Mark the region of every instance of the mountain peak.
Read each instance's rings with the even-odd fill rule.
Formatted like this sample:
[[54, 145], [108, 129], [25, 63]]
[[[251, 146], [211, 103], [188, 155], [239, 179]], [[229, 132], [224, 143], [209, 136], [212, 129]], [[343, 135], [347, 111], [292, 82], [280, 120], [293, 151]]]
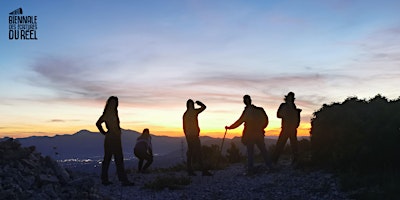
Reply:
[[95, 133], [96, 132], [92, 132], [86, 129], [83, 129], [79, 131], [72, 135], [82, 135], [91, 133]]

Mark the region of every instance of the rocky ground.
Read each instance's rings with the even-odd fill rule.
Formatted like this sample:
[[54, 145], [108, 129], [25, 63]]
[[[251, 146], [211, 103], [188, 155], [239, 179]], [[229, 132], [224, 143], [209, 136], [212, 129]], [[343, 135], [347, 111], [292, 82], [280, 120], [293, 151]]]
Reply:
[[294, 168], [284, 160], [279, 165], [277, 169], [268, 172], [260, 168], [259, 172], [250, 176], [244, 175], [245, 169], [244, 164], [237, 164], [231, 165], [223, 170], [213, 171], [214, 177], [204, 177], [200, 175], [193, 177], [188, 177], [185, 171], [176, 169], [152, 170], [146, 174], [139, 174], [134, 172], [128, 173], [129, 179], [134, 182], [136, 186], [122, 187], [115, 175], [111, 175], [110, 180], [114, 183], [109, 186], [102, 186], [98, 175], [74, 172], [60, 167], [57, 162], [48, 157], [44, 157], [35, 151], [35, 147], [21, 147], [17, 141], [10, 139], [0, 143], [0, 199], [104, 199], [114, 200], [121, 199], [200, 199], [289, 199], [303, 200], [322, 199], [348, 199], [345, 193], [341, 191], [336, 177], [326, 172], [313, 170], [307, 171]]
[[44, 157], [39, 153], [35, 151], [35, 147], [21, 147], [20, 143], [13, 139], [10, 139], [0, 142], [0, 199], [19, 199], [24, 200], [35, 199], [105, 199], [98, 192], [95, 186], [95, 179], [92, 177], [69, 171], [59, 166], [57, 162], [48, 157]]
[[136, 185], [132, 187], [121, 187], [116, 179], [113, 180], [114, 184], [110, 186], [103, 186], [98, 184], [99, 191], [103, 196], [107, 196], [111, 199], [169, 199], [173, 200], [182, 199], [274, 199], [286, 200], [293, 199], [299, 200], [326, 199], [347, 199], [346, 194], [340, 191], [338, 179], [331, 174], [320, 171], [307, 172], [302, 170], [293, 169], [289, 164], [281, 163], [278, 170], [267, 172], [261, 172], [251, 176], [244, 175], [244, 164], [238, 164], [232, 165], [225, 169], [218, 171], [214, 171], [214, 176], [210, 177], [204, 177], [200, 175], [194, 177], [190, 177], [191, 184], [175, 189], [171, 189], [165, 188], [160, 190], [148, 189], [145, 184], [152, 183], [157, 183], [156, 179], [161, 177], [168, 178], [184, 179], [188, 177], [184, 171], [172, 172], [155, 172], [147, 174], [131, 174], [130, 178], [134, 181]]

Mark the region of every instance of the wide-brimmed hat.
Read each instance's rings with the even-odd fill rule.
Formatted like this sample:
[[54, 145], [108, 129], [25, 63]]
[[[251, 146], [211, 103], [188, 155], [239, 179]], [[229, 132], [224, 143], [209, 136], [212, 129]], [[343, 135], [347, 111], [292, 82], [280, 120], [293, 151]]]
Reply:
[[285, 94], [285, 100], [289, 98], [295, 99], [295, 94], [293, 92], [289, 92], [286, 96]]

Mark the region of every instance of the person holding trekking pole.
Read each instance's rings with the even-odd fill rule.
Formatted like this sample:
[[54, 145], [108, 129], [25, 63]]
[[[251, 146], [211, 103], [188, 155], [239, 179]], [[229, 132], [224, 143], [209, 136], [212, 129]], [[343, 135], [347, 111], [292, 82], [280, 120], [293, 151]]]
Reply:
[[201, 145], [199, 137], [200, 129], [198, 123], [198, 115], [206, 109], [206, 107], [201, 101], [196, 101], [196, 104], [200, 106], [200, 108], [195, 108], [193, 99], [189, 99], [186, 104], [187, 108], [183, 116], [183, 128], [184, 132], [187, 142], [188, 147], [187, 156], [187, 170], [189, 176], [197, 176], [194, 172], [192, 167], [192, 163], [193, 159], [197, 158], [201, 168], [203, 176], [213, 176], [210, 172], [206, 170], [203, 164], [202, 157], [201, 149]]
[[227, 129], [234, 129], [244, 123], [244, 127], [241, 141], [247, 148], [248, 163], [247, 166], [247, 175], [251, 175], [255, 172], [253, 164], [254, 160], [254, 145], [256, 145], [261, 152], [265, 162], [267, 168], [271, 168], [271, 163], [269, 158], [267, 152], [264, 141], [264, 136], [265, 132], [264, 130], [268, 124], [268, 117], [263, 108], [262, 107], [258, 107], [252, 104], [251, 96], [244, 94], [243, 101], [246, 106], [242, 114], [238, 120], [231, 125], [224, 128]]

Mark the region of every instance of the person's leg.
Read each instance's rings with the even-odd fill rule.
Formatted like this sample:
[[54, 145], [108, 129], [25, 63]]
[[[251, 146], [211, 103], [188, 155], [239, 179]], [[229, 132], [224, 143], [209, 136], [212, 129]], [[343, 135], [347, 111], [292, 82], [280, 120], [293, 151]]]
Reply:
[[121, 182], [126, 182], [128, 181], [124, 166], [123, 155], [121, 143], [117, 144], [114, 144], [114, 158], [117, 170], [118, 178]]
[[276, 145], [272, 160], [275, 163], [277, 163], [279, 159], [280, 155], [283, 150], [288, 139], [287, 131], [283, 128], [282, 129], [277, 142]]
[[187, 140], [188, 147], [187, 154], [187, 170], [190, 176], [191, 175], [195, 175], [193, 171], [192, 165], [193, 153], [193, 142], [191, 140]]
[[200, 166], [200, 167], [203, 171], [204, 168], [202, 156], [201, 145], [200, 140], [201, 139], [197, 138], [194, 140], [193, 149], [193, 153], [195, 158], [198, 162]]
[[264, 138], [260, 138], [260, 140], [258, 140], [256, 144], [261, 153], [261, 156], [262, 154], [264, 160], [267, 167], [270, 167], [271, 165], [271, 161], [268, 155], [264, 140]]
[[194, 154], [196, 157], [199, 163], [200, 167], [202, 171], [202, 175], [205, 176], [212, 176], [212, 174], [208, 171], [204, 165], [203, 160], [201, 145], [200, 139], [197, 137], [194, 141], [194, 149], [193, 147]]
[[143, 165], [144, 161], [145, 160], [141, 158], [140, 160], [139, 158], [138, 167], [138, 171], [141, 172], [142, 170]]
[[138, 160], [138, 172], [141, 172], [143, 164], [143, 158], [140, 153], [140, 147], [139, 149], [137, 145], [134, 149], [134, 154]]
[[103, 184], [110, 184], [110, 182], [108, 178], [108, 171], [112, 156], [112, 154], [111, 150], [105, 140], [104, 145], [104, 155], [102, 163], [101, 179]]
[[252, 173], [254, 169], [254, 143], [250, 143], [246, 145], [247, 149], [247, 166], [248, 170], [247, 168], [248, 173]]
[[143, 170], [144, 171], [152, 164], [153, 160], [153, 156], [149, 154], [146, 154], [145, 158], [144, 159], [146, 160], [146, 164], [144, 165]]
[[123, 159], [122, 147], [120, 145], [116, 150], [114, 154], [114, 157], [116, 165], [117, 170], [118, 178], [122, 184], [122, 186], [132, 186], [135, 184], [128, 180], [127, 175], [125, 171]]
[[292, 151], [293, 158], [292, 163], [294, 163], [298, 161], [298, 146], [297, 133], [297, 129], [295, 128], [291, 130], [290, 131], [290, 143]]
[[103, 159], [102, 166], [101, 178], [102, 182], [109, 182], [108, 175], [108, 171], [112, 155], [110, 154], [106, 154]]

